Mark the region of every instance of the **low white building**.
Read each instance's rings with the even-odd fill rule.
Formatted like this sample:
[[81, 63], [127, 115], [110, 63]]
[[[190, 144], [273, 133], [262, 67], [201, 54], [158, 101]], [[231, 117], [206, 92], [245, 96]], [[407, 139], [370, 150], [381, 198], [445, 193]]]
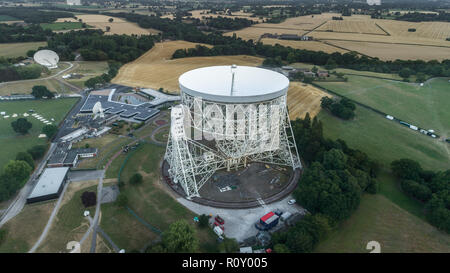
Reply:
[[41, 175], [36, 185], [31, 193], [27, 199], [27, 203], [31, 203], [53, 199], [58, 198], [60, 195], [64, 187], [69, 167], [61, 167], [59, 168], [46, 168]]

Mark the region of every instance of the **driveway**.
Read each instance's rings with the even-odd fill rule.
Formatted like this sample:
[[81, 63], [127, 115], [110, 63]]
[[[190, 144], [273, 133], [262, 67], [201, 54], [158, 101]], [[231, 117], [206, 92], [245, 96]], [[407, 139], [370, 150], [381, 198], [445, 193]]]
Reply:
[[290, 194], [289, 196], [279, 201], [266, 205], [261, 201], [261, 207], [246, 209], [228, 209], [214, 208], [189, 201], [183, 198], [177, 198], [177, 201], [192, 211], [200, 215], [204, 214], [208, 215], [212, 213], [213, 217], [220, 215], [225, 220], [224, 231], [225, 237], [234, 238], [239, 242], [240, 242], [247, 238], [255, 235], [258, 231], [253, 225], [265, 214], [275, 209], [279, 209], [283, 212], [299, 213], [303, 213], [304, 209], [300, 206], [296, 204], [292, 205], [287, 204], [288, 200], [293, 198]]
[[87, 170], [85, 171], [70, 171], [68, 174], [68, 180], [72, 181], [70, 182], [75, 182], [91, 180], [99, 180], [103, 173], [103, 170]]

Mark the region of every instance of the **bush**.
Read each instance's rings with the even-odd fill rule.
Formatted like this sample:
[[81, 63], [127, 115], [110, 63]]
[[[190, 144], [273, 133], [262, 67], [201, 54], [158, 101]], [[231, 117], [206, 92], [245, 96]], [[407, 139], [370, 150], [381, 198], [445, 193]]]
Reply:
[[423, 185], [422, 185], [415, 181], [411, 180], [402, 180], [401, 185], [402, 189], [408, 194], [417, 199], [425, 202], [431, 199], [432, 192], [429, 188]]
[[288, 247], [284, 244], [278, 244], [274, 245], [273, 249], [275, 253], [290, 253], [290, 251]]
[[32, 123], [30, 122], [25, 118], [20, 118], [10, 123], [14, 131], [23, 135], [27, 134], [30, 128], [31, 130], [32, 126]]
[[236, 253], [239, 249], [239, 245], [236, 239], [229, 238], [225, 238], [219, 246], [219, 251], [222, 253]]
[[209, 223], [209, 220], [210, 216], [203, 214], [199, 216], [199, 223], [198, 221], [199, 227], [203, 228], [208, 227]]
[[96, 193], [94, 192], [90, 192], [86, 191], [82, 193], [81, 198], [82, 202], [85, 207], [85, 208], [93, 206], [95, 206], [97, 201], [96, 198]]
[[137, 185], [142, 183], [143, 182], [143, 178], [141, 174], [139, 173], [135, 173], [130, 179], [129, 183], [133, 185]]
[[16, 160], [20, 160], [24, 161], [28, 163], [33, 170], [35, 166], [33, 158], [30, 153], [26, 152], [19, 152], [16, 156]]
[[58, 127], [52, 124], [48, 124], [43, 127], [42, 132], [43, 133], [47, 136], [48, 139], [50, 139], [57, 133], [58, 129]]
[[45, 145], [36, 145], [26, 151], [33, 157], [34, 161], [35, 160], [39, 159], [43, 157], [47, 149]]
[[117, 205], [121, 207], [126, 207], [128, 204], [128, 198], [124, 193], [120, 193], [117, 198], [116, 201]]

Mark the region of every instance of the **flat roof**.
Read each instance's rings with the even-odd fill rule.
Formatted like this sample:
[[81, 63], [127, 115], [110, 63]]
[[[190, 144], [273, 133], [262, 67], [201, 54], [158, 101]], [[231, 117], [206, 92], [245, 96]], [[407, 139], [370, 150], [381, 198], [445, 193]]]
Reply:
[[60, 167], [58, 168], [46, 168], [40, 177], [36, 185], [31, 193], [27, 198], [34, 198], [48, 195], [57, 193], [70, 167]]
[[262, 68], [245, 66], [237, 66], [233, 68], [234, 76], [233, 93], [231, 89], [232, 85], [232, 65], [228, 66], [214, 66], [195, 69], [182, 74], [179, 78], [179, 83], [181, 91], [193, 96], [201, 97], [204, 99], [219, 102], [242, 103], [248, 103], [264, 101], [274, 99], [286, 94], [289, 86], [289, 81], [287, 77], [280, 73], [270, 70]]

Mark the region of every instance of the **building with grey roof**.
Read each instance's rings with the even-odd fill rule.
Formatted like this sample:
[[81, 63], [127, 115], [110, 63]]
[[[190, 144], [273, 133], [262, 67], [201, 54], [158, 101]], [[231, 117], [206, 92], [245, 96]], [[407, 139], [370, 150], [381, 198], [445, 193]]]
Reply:
[[33, 190], [27, 199], [27, 203], [32, 203], [37, 202], [54, 199], [59, 197], [64, 187], [69, 169], [68, 167], [61, 167], [59, 168], [46, 168], [41, 175]]

